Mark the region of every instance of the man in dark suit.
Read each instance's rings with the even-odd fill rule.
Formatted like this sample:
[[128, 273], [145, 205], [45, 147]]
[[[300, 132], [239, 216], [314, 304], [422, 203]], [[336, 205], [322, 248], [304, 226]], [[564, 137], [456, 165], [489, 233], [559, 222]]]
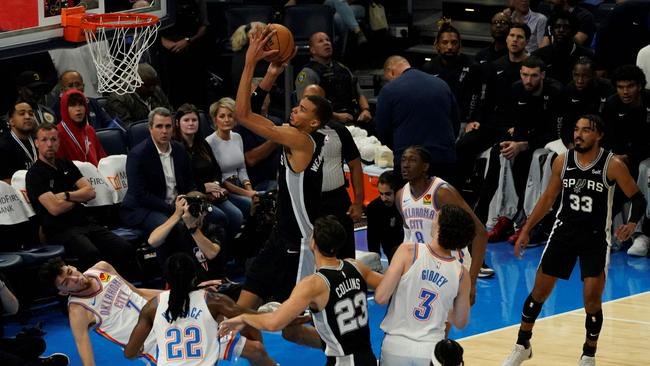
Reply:
[[[169, 110], [163, 107], [159, 107], [152, 110], [148, 115], [149, 129], [151, 136], [133, 148], [128, 154], [126, 168], [129, 187], [121, 208], [121, 218], [127, 226], [133, 227], [143, 230], [147, 236], [156, 228], [162, 225], [173, 213], [175, 209], [175, 201], [177, 196], [195, 190], [189, 157], [181, 144], [172, 140], [173, 130], [172, 116]], [[173, 227], [166, 241], [156, 248], [157, 256], [162, 266], [167, 257], [177, 251], [182, 250], [186, 241], [183, 234], [178, 227]]]

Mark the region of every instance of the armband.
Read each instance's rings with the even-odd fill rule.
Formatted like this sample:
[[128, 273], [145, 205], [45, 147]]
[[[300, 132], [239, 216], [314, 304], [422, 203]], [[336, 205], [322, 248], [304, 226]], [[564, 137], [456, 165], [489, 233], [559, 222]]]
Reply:
[[639, 191], [630, 198], [631, 205], [630, 212], [628, 222], [638, 223], [643, 216], [646, 209], [646, 200], [643, 194]]
[[70, 201], [70, 192], [66, 191], [64, 193], [65, 197], [65, 201]]

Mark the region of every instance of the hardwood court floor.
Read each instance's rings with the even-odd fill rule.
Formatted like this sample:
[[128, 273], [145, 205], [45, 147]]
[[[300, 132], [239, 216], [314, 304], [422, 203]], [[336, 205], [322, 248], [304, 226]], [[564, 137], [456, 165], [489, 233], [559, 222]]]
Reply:
[[[648, 365], [648, 341], [650, 337], [650, 291], [603, 303], [604, 323], [599, 339], [597, 362], [598, 366], [613, 365]], [[531, 343], [533, 347], [533, 358], [523, 364], [527, 366], [544, 365], [575, 365], [581, 353], [585, 335], [584, 320], [584, 308], [537, 320]], [[465, 350], [465, 364], [470, 365], [499, 365], [508, 355], [517, 336], [518, 324], [501, 329], [465, 338], [460, 341]]]

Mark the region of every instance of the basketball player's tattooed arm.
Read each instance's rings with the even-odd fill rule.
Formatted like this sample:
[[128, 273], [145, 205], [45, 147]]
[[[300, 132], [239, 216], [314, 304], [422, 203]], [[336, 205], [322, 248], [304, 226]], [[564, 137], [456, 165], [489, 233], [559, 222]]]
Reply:
[[239, 332], [246, 324], [261, 330], [275, 331], [280, 330], [289, 325], [292, 321], [303, 313], [305, 309], [311, 306], [320, 310], [327, 303], [329, 295], [329, 290], [321, 277], [314, 274], [304, 279], [298, 283], [287, 300], [274, 312], [261, 314], [243, 314], [234, 318], [225, 320], [220, 323], [220, 335], [224, 335], [230, 332]]
[[439, 206], [446, 204], [453, 204], [462, 208], [470, 214], [475, 224], [475, 235], [473, 240], [469, 249], [472, 259], [471, 267], [469, 271], [471, 282], [470, 300], [471, 304], [475, 304], [476, 287], [476, 283], [485, 255], [487, 244], [487, 233], [483, 224], [475, 214], [455, 188], [447, 184], [441, 187], [437, 192], [437, 201]]
[[520, 258], [523, 254], [525, 249], [529, 242], [529, 234], [531, 229], [536, 226], [539, 222], [551, 209], [557, 197], [562, 189], [562, 184], [561, 177], [562, 171], [566, 157], [566, 153], [557, 157], [553, 163], [551, 175], [548, 186], [538, 201], [523, 227], [520, 235], [514, 246], [515, 255]]
[[379, 304], [386, 304], [392, 296], [402, 276], [410, 267], [411, 262], [413, 258], [415, 248], [415, 244], [411, 243], [404, 243], [398, 247], [389, 266], [380, 283], [375, 290], [375, 302]]
[[91, 313], [80, 305], [74, 304], [70, 304], [68, 313], [70, 326], [81, 361], [84, 366], [94, 366], [95, 363], [92, 345], [88, 331], [89, 327], [93, 322]]
[[607, 174], [607, 178], [611, 180], [615, 180], [617, 184], [627, 197], [631, 200], [632, 206], [630, 213], [630, 217], [627, 223], [623, 224], [616, 228], [615, 233], [616, 237], [622, 241], [629, 239], [634, 232], [638, 221], [643, 216], [646, 206], [646, 201], [643, 196], [624, 162], [615, 155], [609, 162]]
[[143, 346], [145, 341], [152, 329], [158, 303], [157, 298], [153, 298], [147, 302], [140, 313], [138, 321], [131, 334], [128, 342], [124, 349], [124, 356], [129, 359], [133, 359], [141, 355], [143, 351]]

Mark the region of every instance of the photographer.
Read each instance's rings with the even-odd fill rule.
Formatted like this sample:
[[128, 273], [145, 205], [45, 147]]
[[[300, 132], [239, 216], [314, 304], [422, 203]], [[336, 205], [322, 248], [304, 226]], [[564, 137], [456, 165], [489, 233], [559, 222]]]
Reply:
[[[223, 233], [223, 228], [211, 223], [204, 222], [204, 218], [208, 212], [208, 204], [204, 194], [194, 191], [184, 195], [179, 195], [175, 201], [175, 211], [165, 222], [152, 231], [147, 241], [149, 245], [156, 248], [158, 259], [162, 264], [171, 255], [178, 252], [185, 252], [193, 255], [205, 271], [206, 278], [221, 278], [225, 277], [224, 263], [218, 255], [221, 251], [221, 242], [219, 238]], [[179, 232], [178, 240], [166, 240], [172, 231]]]

